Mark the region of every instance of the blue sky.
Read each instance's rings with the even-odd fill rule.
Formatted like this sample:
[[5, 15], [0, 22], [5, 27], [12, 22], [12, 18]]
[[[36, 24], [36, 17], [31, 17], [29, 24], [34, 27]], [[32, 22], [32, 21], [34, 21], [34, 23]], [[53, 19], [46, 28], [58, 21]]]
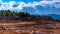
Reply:
[[25, 2], [25, 3], [37, 1], [38, 2], [42, 0], [3, 0], [3, 2], [8, 2], [12, 1], [19, 2]]
[[0, 0], [0, 10], [7, 10], [18, 11], [22, 11], [26, 12], [27, 11], [32, 14], [59, 14], [60, 16], [60, 0]]

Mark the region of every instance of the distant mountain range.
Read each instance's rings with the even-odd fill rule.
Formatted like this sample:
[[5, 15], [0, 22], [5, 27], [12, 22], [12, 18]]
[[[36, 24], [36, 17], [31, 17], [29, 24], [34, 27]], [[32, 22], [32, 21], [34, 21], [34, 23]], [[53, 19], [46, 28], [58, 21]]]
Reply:
[[[42, 16], [51, 16], [53, 19], [58, 20], [56, 19], [60, 20], [60, 15], [56, 14], [49, 14], [45, 15], [39, 15]], [[35, 14], [37, 16], [40, 14]]]
[[58, 20], [56, 19], [60, 20], [60, 15], [54, 14], [49, 14], [45, 15], [40, 15], [43, 16], [51, 16], [53, 19]]
[[54, 14], [48, 14], [49, 17], [50, 15], [53, 19], [57, 19], [60, 20], [60, 15]]

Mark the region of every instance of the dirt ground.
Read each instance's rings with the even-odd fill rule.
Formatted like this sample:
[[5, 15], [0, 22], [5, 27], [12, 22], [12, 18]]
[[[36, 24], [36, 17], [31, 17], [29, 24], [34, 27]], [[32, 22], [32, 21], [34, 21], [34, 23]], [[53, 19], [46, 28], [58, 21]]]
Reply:
[[[32, 21], [28, 22], [15, 22], [17, 23], [4, 22], [0, 23], [0, 34], [60, 34], [60, 22], [54, 21], [47, 21], [42, 20], [41, 19], [42, 23], [43, 24], [39, 24], [39, 25], [40, 26], [36, 25], [31, 25], [33, 24], [37, 24], [38, 22]], [[54, 24], [52, 26], [48, 24]], [[25, 24], [30, 24], [28, 25], [23, 25]], [[39, 23], [40, 23], [41, 23], [40, 21]], [[21, 24], [22, 24], [22, 25], [21, 26]], [[49, 28], [48, 29], [48, 27], [49, 27]]]

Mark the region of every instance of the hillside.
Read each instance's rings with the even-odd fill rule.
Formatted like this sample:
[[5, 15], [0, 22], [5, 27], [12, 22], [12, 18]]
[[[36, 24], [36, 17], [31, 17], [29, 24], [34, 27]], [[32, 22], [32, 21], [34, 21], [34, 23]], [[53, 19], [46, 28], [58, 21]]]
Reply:
[[54, 18], [52, 19], [58, 20], [56, 19], [60, 20], [60, 15], [54, 14], [49, 14], [46, 16], [50, 16]]
[[[18, 21], [13, 23], [13, 22], [10, 21], [9, 22], [0, 22], [0, 34], [2, 33], [2, 34], [23, 34], [24, 33], [24, 34], [33, 34], [33, 33], [38, 33], [39, 34], [40, 33], [40, 34], [54, 34], [54, 33], [57, 34], [57, 33], [59, 34], [60, 33], [60, 22], [57, 22], [57, 21], [52, 21], [52, 20], [40, 20], [36, 22], [36, 21], [24, 21], [24, 22], [23, 21]], [[58, 33], [57, 31], [59, 31]], [[4, 32], [4, 33], [3, 33]]]
[[[29, 14], [28, 12], [24, 13], [25, 12], [12, 12], [9, 10], [7, 11], [0, 11], [0, 34], [55, 34], [59, 33], [58, 34], [60, 33], [60, 20], [55, 20], [50, 16], [43, 16], [37, 15], [37, 16]], [[5, 33], [3, 33], [3, 32], [4, 32]]]
[[16, 12], [8, 10], [1, 10], [0, 13], [0, 21], [6, 21], [10, 20], [14, 20], [18, 21], [16, 20], [25, 21], [32, 21], [45, 20], [52, 20], [54, 19], [50, 16], [41, 16], [39, 15], [35, 16], [37, 15], [32, 15], [27, 12]]

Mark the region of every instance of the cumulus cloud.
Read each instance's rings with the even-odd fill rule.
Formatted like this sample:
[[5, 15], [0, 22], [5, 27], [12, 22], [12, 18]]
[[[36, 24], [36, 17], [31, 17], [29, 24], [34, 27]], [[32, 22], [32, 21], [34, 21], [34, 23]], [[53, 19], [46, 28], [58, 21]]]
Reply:
[[[60, 8], [60, 0], [44, 0], [37, 2], [35, 1], [31, 3], [31, 2], [26, 3], [24, 2], [18, 2], [12, 1], [8, 2], [4, 2], [1, 0], [0, 1], [0, 10], [19, 10], [19, 11], [23, 9], [23, 7], [31, 7], [35, 9], [37, 12], [38, 11], [37, 13], [39, 13], [39, 11], [39, 10], [38, 10], [37, 10], [36, 6], [39, 6], [37, 5], [44, 7], [42, 8], [46, 8], [48, 5], [51, 9], [52, 7], [59, 8]], [[15, 7], [12, 6], [17, 6]]]

